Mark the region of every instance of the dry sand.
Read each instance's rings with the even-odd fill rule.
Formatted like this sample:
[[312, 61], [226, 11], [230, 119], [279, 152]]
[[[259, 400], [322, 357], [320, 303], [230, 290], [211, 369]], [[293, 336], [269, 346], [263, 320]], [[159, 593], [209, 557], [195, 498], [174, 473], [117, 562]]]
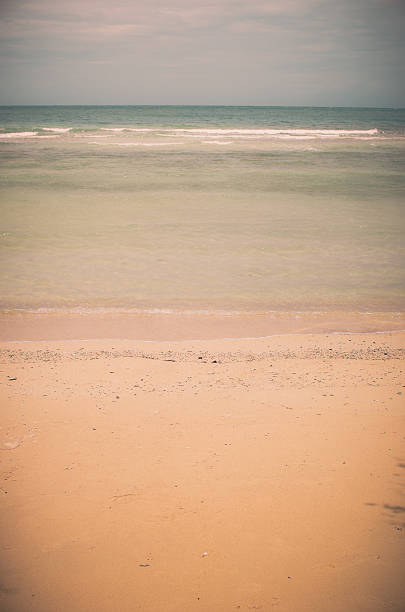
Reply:
[[405, 568], [404, 332], [380, 334], [283, 336], [251, 340], [225, 340], [153, 342], [110, 340], [23, 342], [4, 341], [0, 346], [0, 391], [3, 417], [0, 437], [2, 550], [1, 609], [5, 611], [76, 612], [175, 612], [251, 610], [295, 612], [405, 611]]

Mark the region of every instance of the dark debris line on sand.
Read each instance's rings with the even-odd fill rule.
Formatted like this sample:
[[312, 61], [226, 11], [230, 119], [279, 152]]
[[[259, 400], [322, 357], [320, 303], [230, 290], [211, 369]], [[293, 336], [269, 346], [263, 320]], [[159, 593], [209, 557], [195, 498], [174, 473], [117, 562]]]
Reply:
[[83, 349], [69, 353], [58, 350], [51, 351], [46, 349], [34, 351], [29, 351], [21, 349], [0, 349], [0, 362], [36, 362], [76, 360], [127, 358], [147, 359], [170, 362], [224, 363], [284, 359], [340, 359], [363, 360], [380, 360], [401, 359], [405, 358], [405, 348], [390, 348], [385, 345], [369, 345], [364, 348], [346, 350], [332, 349], [325, 349], [315, 346], [310, 349], [303, 349], [298, 351], [282, 350], [270, 350], [257, 353], [239, 351], [218, 353], [185, 351], [148, 352], [131, 350], [111, 350], [87, 351]]

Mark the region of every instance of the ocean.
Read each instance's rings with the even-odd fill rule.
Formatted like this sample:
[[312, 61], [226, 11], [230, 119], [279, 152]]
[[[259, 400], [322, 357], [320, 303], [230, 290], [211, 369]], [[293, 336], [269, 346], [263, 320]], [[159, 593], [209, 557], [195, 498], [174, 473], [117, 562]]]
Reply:
[[118, 311], [123, 312], [403, 312], [405, 303], [404, 261], [405, 109], [337, 108], [139, 106], [0, 107], [1, 208], [0, 247], [1, 251], [0, 306], [1, 311], [62, 312]]

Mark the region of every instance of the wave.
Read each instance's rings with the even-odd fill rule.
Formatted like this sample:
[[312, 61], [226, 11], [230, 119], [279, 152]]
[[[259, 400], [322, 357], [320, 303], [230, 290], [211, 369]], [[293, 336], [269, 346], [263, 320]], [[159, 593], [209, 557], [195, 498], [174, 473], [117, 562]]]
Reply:
[[382, 133], [378, 128], [364, 129], [328, 129], [324, 128], [320, 129], [304, 128], [235, 128], [178, 128], [174, 127], [156, 128], [103, 127], [102, 130], [121, 134], [130, 133], [136, 133], [159, 137], [174, 137], [179, 136], [190, 139], [204, 139], [211, 136], [212, 140], [202, 140], [203, 143], [216, 144], [224, 144], [229, 142], [229, 138], [244, 140], [258, 140], [265, 139], [288, 140], [315, 140], [352, 138], [356, 138], [362, 140], [369, 140], [375, 138]]
[[37, 136], [39, 132], [30, 131], [27, 131], [23, 132], [18, 132], [0, 133], [0, 138], [5, 138], [3, 139], [10, 138], [17, 138], [30, 137]]
[[[221, 144], [228, 143], [230, 138], [244, 140], [278, 139], [283, 140], [303, 140], [347, 138], [356, 138], [363, 140], [375, 138], [384, 133], [377, 128], [365, 129], [334, 129], [290, 128], [286, 127], [280, 128], [207, 128], [149, 127], [95, 127], [91, 128], [67, 127], [51, 127], [45, 126], [30, 131], [0, 132], [0, 139], [25, 138], [46, 138], [57, 137], [71, 133], [74, 138], [85, 138], [90, 135], [94, 138], [107, 138], [114, 135], [119, 136], [127, 134], [166, 138], [172, 138], [179, 137], [191, 139], [205, 139], [202, 141], [211, 144]], [[147, 146], [147, 143], [127, 143], [127, 146]], [[162, 146], [167, 143], [155, 142], [154, 146]], [[44, 132], [50, 133], [45, 136]], [[207, 136], [211, 140], [206, 140]]]
[[[330, 134], [320, 134], [316, 135], [310, 134], [296, 134], [280, 133], [269, 136], [271, 139], [284, 140], [309, 140], [316, 139], [320, 140], [325, 139], [337, 139], [336, 135]], [[222, 138], [222, 140], [216, 142], [219, 144], [226, 144], [230, 142], [228, 138], [236, 138], [246, 140], [252, 140], [256, 141], [263, 140], [263, 134], [258, 135], [229, 133], [230, 134], [214, 134], [218, 138]], [[208, 136], [215, 136], [210, 134], [191, 134], [181, 133], [182, 137], [191, 139], [200, 140]], [[373, 138], [372, 136], [362, 136], [360, 140], [369, 140]], [[176, 136], [176, 134], [170, 133], [166, 136]], [[201, 142], [207, 142], [206, 140]]]
[[216, 136], [232, 136], [236, 135], [247, 136], [274, 136], [281, 135], [304, 136], [325, 136], [329, 137], [344, 136], [365, 136], [376, 135], [381, 132], [377, 128], [367, 129], [326, 129], [298, 128], [265, 128], [261, 129], [241, 128], [178, 128], [170, 127], [142, 128], [120, 127], [104, 127], [99, 129], [104, 131], [121, 132], [136, 132], [143, 133], [158, 132], [166, 135], [176, 133], [193, 136], [209, 135]]
[[186, 144], [182, 142], [144, 142], [125, 142], [121, 143], [111, 142], [106, 142], [92, 141], [88, 144], [95, 144], [109, 146], [146, 146], [144, 147], [153, 146], [168, 146], [182, 144]]
[[213, 140], [212, 141], [208, 140], [204, 140], [203, 143], [204, 144], [211, 144], [224, 145], [228, 145], [233, 144], [233, 141], [228, 141], [230, 140], [225, 141], [221, 141]]
[[257, 136], [268, 135], [272, 136], [275, 135], [325, 136], [350, 136], [352, 135], [363, 136], [375, 135], [379, 133], [379, 129], [375, 128], [366, 130], [348, 129], [326, 129], [286, 128], [246, 129], [234, 129], [230, 128], [226, 129], [212, 128], [173, 128], [168, 131], [178, 133], [185, 133], [203, 135], [259, 135]]
[[108, 134], [104, 134], [90, 133], [86, 131], [87, 132], [79, 133], [74, 133], [73, 136], [74, 138], [78, 138], [82, 139], [91, 137], [92, 138], [109, 138], [110, 135]]
[[141, 128], [119, 127], [114, 127], [106, 128], [104, 127], [100, 129], [106, 131], [121, 132], [125, 131], [136, 132], [149, 132], [162, 131], [162, 128]]
[[60, 133], [64, 133], [68, 132], [73, 129], [70, 127], [66, 128], [50, 127], [42, 127], [41, 130], [55, 132]]

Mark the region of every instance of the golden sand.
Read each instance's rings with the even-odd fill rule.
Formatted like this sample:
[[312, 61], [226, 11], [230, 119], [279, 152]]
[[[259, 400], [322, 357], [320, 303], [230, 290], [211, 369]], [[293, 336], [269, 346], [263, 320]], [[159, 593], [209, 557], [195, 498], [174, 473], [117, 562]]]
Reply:
[[294, 612], [404, 611], [405, 607], [405, 566], [404, 333], [297, 335], [248, 340], [225, 340], [150, 342], [114, 340], [2, 342], [0, 354], [0, 392], [3, 418], [0, 438], [2, 551], [1, 609], [9, 611], [72, 612], [175, 612], [251, 610]]

